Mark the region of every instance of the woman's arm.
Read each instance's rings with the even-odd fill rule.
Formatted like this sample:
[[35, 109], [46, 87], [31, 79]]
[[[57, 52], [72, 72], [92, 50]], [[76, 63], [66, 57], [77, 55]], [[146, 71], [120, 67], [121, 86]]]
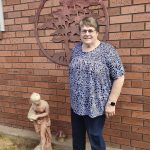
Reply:
[[111, 92], [108, 99], [108, 102], [115, 102], [116, 103], [120, 95], [122, 87], [124, 82], [124, 78], [125, 78], [123, 74], [122, 76], [121, 76], [115, 80], [114, 81], [112, 87]]
[[[111, 116], [115, 115], [115, 113], [116, 103], [118, 99], [121, 92], [122, 87], [124, 82], [124, 77], [125, 79], [124, 75], [123, 75], [119, 77], [115, 80], [114, 81], [113, 83], [111, 92], [109, 96], [108, 101], [105, 107], [105, 113], [107, 118], [109, 118]], [[111, 105], [111, 103], [112, 101], [114, 105]]]

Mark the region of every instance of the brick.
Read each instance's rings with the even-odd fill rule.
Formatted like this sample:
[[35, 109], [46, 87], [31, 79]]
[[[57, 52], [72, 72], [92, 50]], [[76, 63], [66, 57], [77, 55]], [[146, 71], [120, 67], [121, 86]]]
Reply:
[[31, 38], [28, 37], [24, 38], [24, 43], [37, 43], [35, 38]]
[[9, 5], [20, 4], [20, 0], [12, 0], [14, 1], [10, 0], [6, 0], [6, 4]]
[[121, 6], [131, 5], [132, 3], [132, 1], [130, 0], [111, 0], [110, 3], [110, 7], [114, 7]]
[[19, 31], [17, 32], [16, 33], [16, 37], [28, 37], [29, 36], [29, 32], [27, 31]]
[[109, 40], [113, 40], [126, 39], [130, 39], [130, 33], [128, 32], [121, 32], [119, 33], [110, 33], [109, 36]]
[[108, 10], [109, 16], [115, 16], [120, 15], [120, 10], [122, 10], [118, 7], [114, 8], [109, 8]]
[[139, 22], [146, 21], [150, 21], [150, 13], [143, 13], [141, 14], [133, 14], [133, 22]]
[[17, 11], [19, 12], [8, 12], [7, 14], [9, 19], [10, 18], [16, 18], [21, 17], [21, 12]]
[[141, 65], [142, 61], [142, 57], [122, 57], [121, 59], [123, 63], [140, 63]]
[[131, 102], [131, 95], [120, 95], [118, 101], [120, 101]]
[[120, 25], [118, 24], [112, 24], [114, 25], [110, 25], [109, 28], [109, 32], [120, 32], [121, 28], [120, 30]]
[[14, 63], [13, 65], [12, 63], [12, 68], [18, 68], [23, 69], [21, 68], [26, 68], [26, 65], [22, 63]]
[[143, 119], [136, 118], [130, 117], [123, 117], [122, 119], [122, 123], [133, 125], [143, 126]]
[[[121, 109], [119, 109], [117, 108], [116, 111], [116, 115], [122, 116], [126, 116], [131, 117], [131, 113], [132, 115], [131, 110]], [[118, 105], [117, 104], [117, 106], [118, 106]]]
[[131, 81], [127, 80], [125, 80], [124, 84], [124, 88], [125, 86], [126, 88], [131, 87]]
[[13, 7], [14, 6], [4, 6], [3, 9], [4, 12], [9, 12], [14, 10]]
[[15, 24], [22, 24], [29, 23], [29, 19], [27, 18], [16, 18], [15, 20]]
[[146, 30], [150, 30], [150, 22], [146, 22]]
[[18, 61], [21, 62], [33, 62], [33, 58], [31, 57], [22, 57], [21, 59], [20, 57]]
[[14, 19], [5, 19], [4, 21], [5, 25], [14, 25], [15, 22]]
[[145, 142], [132, 140], [131, 143], [131, 145], [136, 147], [143, 148], [144, 148], [144, 150], [147, 148], [148, 150], [150, 147], [150, 143], [149, 142]]
[[150, 110], [150, 104], [144, 104], [144, 111], [149, 112]]
[[108, 119], [110, 120], [108, 121], [115, 122], [121, 123], [121, 116], [118, 116], [116, 115], [114, 116]]
[[61, 102], [65, 102], [65, 97], [63, 96], [53, 95], [49, 95], [49, 99], [50, 101], [54, 101], [59, 102], [60, 101]]
[[41, 15], [51, 14], [52, 12], [50, 8], [43, 8], [40, 14]]
[[145, 39], [144, 42], [144, 47], [150, 47], [150, 40], [149, 39]]
[[150, 72], [150, 66], [148, 65], [132, 65], [132, 71], [137, 72]]
[[149, 119], [150, 119], [150, 113], [148, 112], [134, 111], [132, 113], [132, 117], [138, 118]]
[[59, 115], [58, 116], [58, 120], [69, 122], [71, 122], [70, 117], [71, 116]]
[[29, 10], [25, 11], [22, 11], [22, 16], [34, 16], [35, 14], [35, 10]]
[[35, 2], [31, 3], [28, 3], [29, 10], [30, 9], [37, 9], [39, 7], [40, 3], [41, 2]]
[[62, 83], [49, 83], [48, 87], [52, 89], [65, 89], [65, 85]]
[[62, 96], [69, 96], [69, 91], [67, 90], [57, 90], [57, 95]]
[[120, 107], [120, 108], [134, 110], [141, 110], [142, 112], [143, 108], [143, 105], [141, 104], [135, 103], [121, 102]]
[[110, 17], [110, 24], [124, 23], [127, 23], [132, 22], [132, 16], [130, 15], [123, 15], [121, 16], [114, 16]]
[[150, 88], [150, 83], [149, 82], [139, 81], [132, 81], [132, 87], [139, 88]]
[[147, 4], [146, 7], [146, 12], [150, 12], [150, 4]]
[[25, 3], [34, 2], [38, 0], [21, 0], [21, 3]]
[[48, 88], [48, 83], [44, 82], [35, 82], [35, 87]]
[[146, 127], [137, 126], [133, 126], [132, 131], [135, 132], [139, 133], [146, 134], [150, 135], [150, 128]]
[[54, 49], [59, 49], [59, 50], [63, 48], [62, 45], [62, 43], [47, 43], [46, 45], [47, 49], [51, 49], [49, 50]]
[[127, 47], [128, 48], [132, 47], [130, 48], [139, 47], [143, 47], [143, 40], [121, 40], [121, 44], [120, 42], [121, 47], [125, 47], [126, 48]]
[[132, 48], [131, 51], [131, 55], [141, 55], [139, 56], [144, 55], [150, 55], [150, 53], [149, 48]]
[[68, 83], [68, 77], [57, 77], [57, 82], [60, 83]]
[[121, 48], [117, 49], [117, 50], [120, 56], [129, 56], [130, 54], [130, 48]]
[[145, 6], [143, 5], [136, 5], [134, 6], [130, 6], [122, 7], [121, 10], [121, 14], [130, 14], [135, 13], [133, 14], [137, 13], [140, 13], [145, 11]]
[[150, 80], [150, 73], [144, 73], [144, 80]]
[[143, 1], [139, 0], [133, 0], [133, 4], [139, 4], [146, 3], [150, 3], [150, 0], [141, 0]]
[[28, 9], [28, 4], [20, 4], [18, 5], [14, 5], [14, 9], [15, 11], [24, 10]]
[[25, 55], [28, 56], [32, 56], [36, 57], [39, 56], [39, 51], [29, 51], [29, 50], [25, 52]]
[[131, 32], [131, 39], [143, 39], [150, 38], [150, 31], [140, 31], [136, 32]]
[[104, 134], [113, 136], [120, 137], [121, 135], [120, 131], [118, 130], [114, 130], [106, 128], [104, 130]]
[[22, 29], [21, 25], [12, 25], [14, 26], [9, 25], [11, 26], [6, 26], [6, 30], [9, 31], [21, 31]]
[[144, 120], [144, 126], [150, 127], [150, 120]]
[[130, 139], [138, 140], [142, 140], [142, 134], [140, 134], [132, 132], [126, 132], [122, 131], [121, 134], [122, 139], [123, 138]]
[[34, 24], [24, 24], [23, 26], [22, 24], [22, 29], [25, 30], [33, 30], [34, 28]]
[[125, 71], [126, 72], [131, 72], [131, 65], [129, 64], [123, 64]]
[[[7, 32], [7, 34], [3, 34], [3, 39], [6, 38], [13, 38], [14, 37], [15, 39], [16, 34], [15, 36], [15, 32]], [[5, 49], [8, 50], [10, 49], [7, 49], [7, 46], [9, 45], [5, 45]]]
[[128, 139], [115, 137], [111, 137], [111, 142], [117, 143], [120, 144], [130, 145], [130, 140]]
[[31, 48], [31, 44], [17, 44], [17, 49], [20, 50], [30, 50]]
[[9, 51], [1, 51], [0, 54], [0, 56], [11, 56], [11, 52]]
[[143, 59], [143, 64], [150, 64], [150, 56], [144, 56]]
[[142, 150], [140, 148], [130, 147], [132, 146], [121, 145], [121, 149], [126, 150]]
[[126, 72], [126, 79], [130, 79], [139, 80], [143, 79], [143, 74], [134, 72]]
[[143, 89], [143, 95], [146, 96], [150, 96], [150, 89]]
[[148, 142], [150, 142], [150, 135], [143, 135], [143, 141]]
[[149, 97], [143, 96], [132, 96], [132, 102], [138, 103], [142, 103], [143, 105], [143, 103], [148, 104], [150, 104], [150, 102]]
[[49, 62], [47, 58], [45, 57], [34, 57], [33, 60], [33, 62], [44, 62], [42, 63], [46, 62]]
[[140, 88], [123, 88], [122, 90], [122, 94], [126, 94], [135, 95], [142, 95], [142, 89]]
[[54, 0], [56, 1], [48, 1], [45, 5], [45, 7], [58, 6], [60, 5], [59, 0]]
[[145, 26], [143, 22], [139, 22], [141, 23], [132, 23], [122, 24], [121, 27], [121, 31], [133, 31], [144, 30], [144, 26]]
[[68, 79], [64, 78], [63, 77], [63, 70], [49, 70], [49, 75], [56, 76], [62, 76], [62, 78], [57, 78], [57, 81], [60, 82], [64, 82]]

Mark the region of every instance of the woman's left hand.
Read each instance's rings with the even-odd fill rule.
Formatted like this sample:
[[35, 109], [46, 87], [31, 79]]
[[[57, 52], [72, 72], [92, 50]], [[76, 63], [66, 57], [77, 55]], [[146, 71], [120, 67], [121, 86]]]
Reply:
[[107, 118], [108, 118], [115, 115], [115, 108], [117, 107], [113, 106], [111, 106], [108, 102], [105, 107], [105, 113]]

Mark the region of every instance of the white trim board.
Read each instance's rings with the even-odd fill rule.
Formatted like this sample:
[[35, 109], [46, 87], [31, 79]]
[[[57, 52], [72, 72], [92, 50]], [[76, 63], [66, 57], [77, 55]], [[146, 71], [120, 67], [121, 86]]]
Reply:
[[3, 8], [2, 0], [0, 0], [0, 31], [5, 31], [4, 22]]

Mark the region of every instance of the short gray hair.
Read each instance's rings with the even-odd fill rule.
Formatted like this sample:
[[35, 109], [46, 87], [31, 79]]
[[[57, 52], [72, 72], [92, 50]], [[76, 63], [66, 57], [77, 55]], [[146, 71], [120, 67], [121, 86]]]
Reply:
[[81, 27], [86, 26], [94, 27], [97, 32], [99, 31], [99, 27], [98, 23], [96, 19], [92, 17], [86, 17], [82, 19], [79, 24], [79, 30], [81, 30]]

